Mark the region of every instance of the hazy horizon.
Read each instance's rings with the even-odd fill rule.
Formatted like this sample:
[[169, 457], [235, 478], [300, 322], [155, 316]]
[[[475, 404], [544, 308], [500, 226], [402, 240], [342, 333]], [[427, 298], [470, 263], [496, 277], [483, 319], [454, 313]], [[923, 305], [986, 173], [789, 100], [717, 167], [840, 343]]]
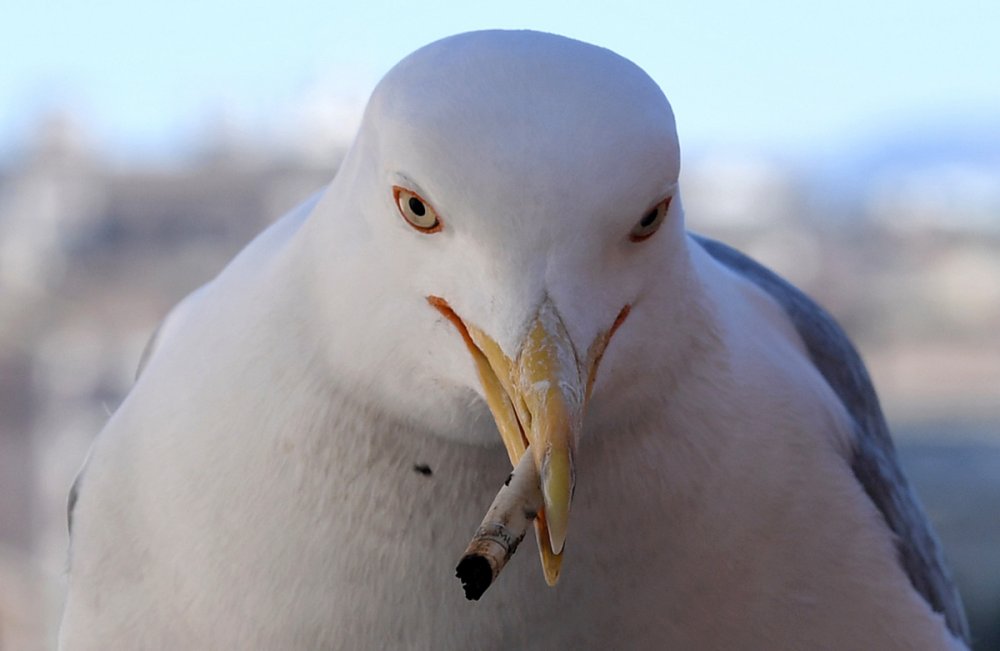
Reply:
[[1000, 4], [977, 0], [958, 0], [947, 7], [924, 0], [919, 2], [847, 0], [841, 4], [800, 6], [773, 0], [746, 5], [714, 2], [674, 6], [625, 0], [606, 7], [587, 3], [538, 5], [521, 0], [497, 6], [453, 6], [432, 1], [409, 13], [386, 1], [347, 6], [304, 0], [280, 6], [226, 0], [207, 4], [184, 0], [168, 5], [139, 6], [120, 0], [94, 4], [48, 1], [10, 5], [0, 32], [7, 56], [0, 58], [0, 161], [22, 144], [40, 115], [62, 110], [76, 117], [110, 156], [128, 160], [171, 158], [196, 149], [222, 121], [233, 133], [282, 140], [302, 125], [320, 125], [346, 139], [373, 85], [395, 62], [419, 46], [456, 32], [493, 27], [547, 30], [608, 47], [640, 64], [661, 86], [674, 105], [682, 141], [689, 149], [728, 147], [803, 160], [822, 160], [862, 146], [875, 135], [900, 126], [981, 124], [991, 130], [1000, 116], [1000, 84], [995, 83], [1000, 47], [994, 35], [1000, 24]]

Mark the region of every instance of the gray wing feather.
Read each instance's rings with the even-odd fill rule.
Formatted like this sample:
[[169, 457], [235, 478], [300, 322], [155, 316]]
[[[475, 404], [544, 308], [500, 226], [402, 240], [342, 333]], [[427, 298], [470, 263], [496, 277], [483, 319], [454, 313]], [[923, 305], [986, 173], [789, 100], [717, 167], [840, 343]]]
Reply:
[[135, 374], [134, 380], [138, 380], [141, 375], [158, 344], [159, 338], [164, 322], [161, 322], [148, 340], [140, 356], [140, 359]]
[[70, 489], [67, 500], [67, 525], [68, 533], [72, 536], [73, 528], [73, 516], [75, 508], [79, 495], [79, 489], [82, 473], [82, 471], [78, 473], [73, 482]]
[[[86, 469], [86, 461], [76, 476], [68, 494], [67, 505], [67, 525], [69, 534], [72, 538], [73, 528], [73, 518], [74, 512], [79, 496], [82, 479]], [[164, 323], [162, 321], [150, 338], [142, 351], [135, 375], [135, 380], [138, 380], [157, 345], [158, 339]]]
[[875, 391], [862, 360], [846, 335], [832, 317], [794, 286], [739, 251], [716, 241], [695, 235], [695, 240], [716, 260], [749, 280], [765, 291], [783, 307], [803, 341], [814, 364], [839, 397], [853, 418], [855, 430], [852, 471], [895, 535], [899, 561], [914, 587], [937, 613], [941, 613], [952, 633], [969, 643], [970, 635], [961, 599], [944, 562], [940, 546], [916, 497], [898, 462], [895, 449]]
[[[141, 353], [134, 380], [137, 382], [160, 344], [162, 335], [168, 323], [178, 318], [179, 313], [185, 305], [188, 305], [204, 288], [198, 288], [177, 304], [160, 323], [150, 337]], [[67, 503], [67, 520], [69, 532], [72, 539], [73, 519], [74, 511], [78, 500], [84, 475], [86, 470], [87, 463], [86, 460], [73, 483], [70, 490]]]

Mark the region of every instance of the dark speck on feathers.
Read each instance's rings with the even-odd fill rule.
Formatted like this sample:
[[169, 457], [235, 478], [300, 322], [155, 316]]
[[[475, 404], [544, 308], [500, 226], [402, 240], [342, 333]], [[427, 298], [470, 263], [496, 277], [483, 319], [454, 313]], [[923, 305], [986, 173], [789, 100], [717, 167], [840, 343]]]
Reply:
[[529, 520], [534, 520], [537, 516], [537, 512], [534, 510], [530, 509], [526, 509], [524, 512], [524, 516]]
[[413, 464], [413, 470], [418, 473], [424, 476], [428, 477], [432, 476], [433, 472], [429, 465], [423, 463]]
[[512, 479], [512, 474], [513, 473], [509, 474], [504, 483], [504, 486], [509, 486], [510, 482]]

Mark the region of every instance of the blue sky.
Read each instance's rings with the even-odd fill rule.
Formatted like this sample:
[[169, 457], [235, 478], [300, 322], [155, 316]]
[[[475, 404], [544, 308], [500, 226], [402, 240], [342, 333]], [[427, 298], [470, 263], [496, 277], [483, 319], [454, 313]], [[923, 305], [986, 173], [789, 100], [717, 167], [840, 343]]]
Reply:
[[556, 32], [608, 47], [634, 60], [658, 81], [674, 104], [683, 143], [761, 148], [793, 154], [832, 148], [889, 125], [935, 120], [994, 120], [1000, 113], [1000, 6], [996, 0], [909, 1], [845, 0], [838, 2], [669, 2], [545, 3], [516, 0], [490, 3], [426, 2], [405, 6], [384, 0], [256, 2], [176, 0], [154, 4], [137, 0], [8, 0], [0, 30], [0, 159], [21, 141], [41, 112], [59, 108], [78, 114], [100, 143], [118, 155], [155, 156], [194, 146], [205, 117], [220, 111], [235, 112], [246, 126], [263, 128], [310, 89], [323, 84], [325, 93], [359, 104], [380, 76], [398, 59], [425, 43], [456, 32], [492, 27], [531, 28]]

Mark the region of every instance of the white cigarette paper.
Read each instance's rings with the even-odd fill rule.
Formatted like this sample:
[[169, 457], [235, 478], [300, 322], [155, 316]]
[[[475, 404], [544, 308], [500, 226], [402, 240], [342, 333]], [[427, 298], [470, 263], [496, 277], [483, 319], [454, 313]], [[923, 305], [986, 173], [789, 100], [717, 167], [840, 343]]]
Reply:
[[496, 578], [516, 550], [543, 504], [539, 477], [530, 449], [525, 452], [505, 484], [500, 489], [456, 569], [456, 574], [462, 582], [467, 599], [478, 600]]

